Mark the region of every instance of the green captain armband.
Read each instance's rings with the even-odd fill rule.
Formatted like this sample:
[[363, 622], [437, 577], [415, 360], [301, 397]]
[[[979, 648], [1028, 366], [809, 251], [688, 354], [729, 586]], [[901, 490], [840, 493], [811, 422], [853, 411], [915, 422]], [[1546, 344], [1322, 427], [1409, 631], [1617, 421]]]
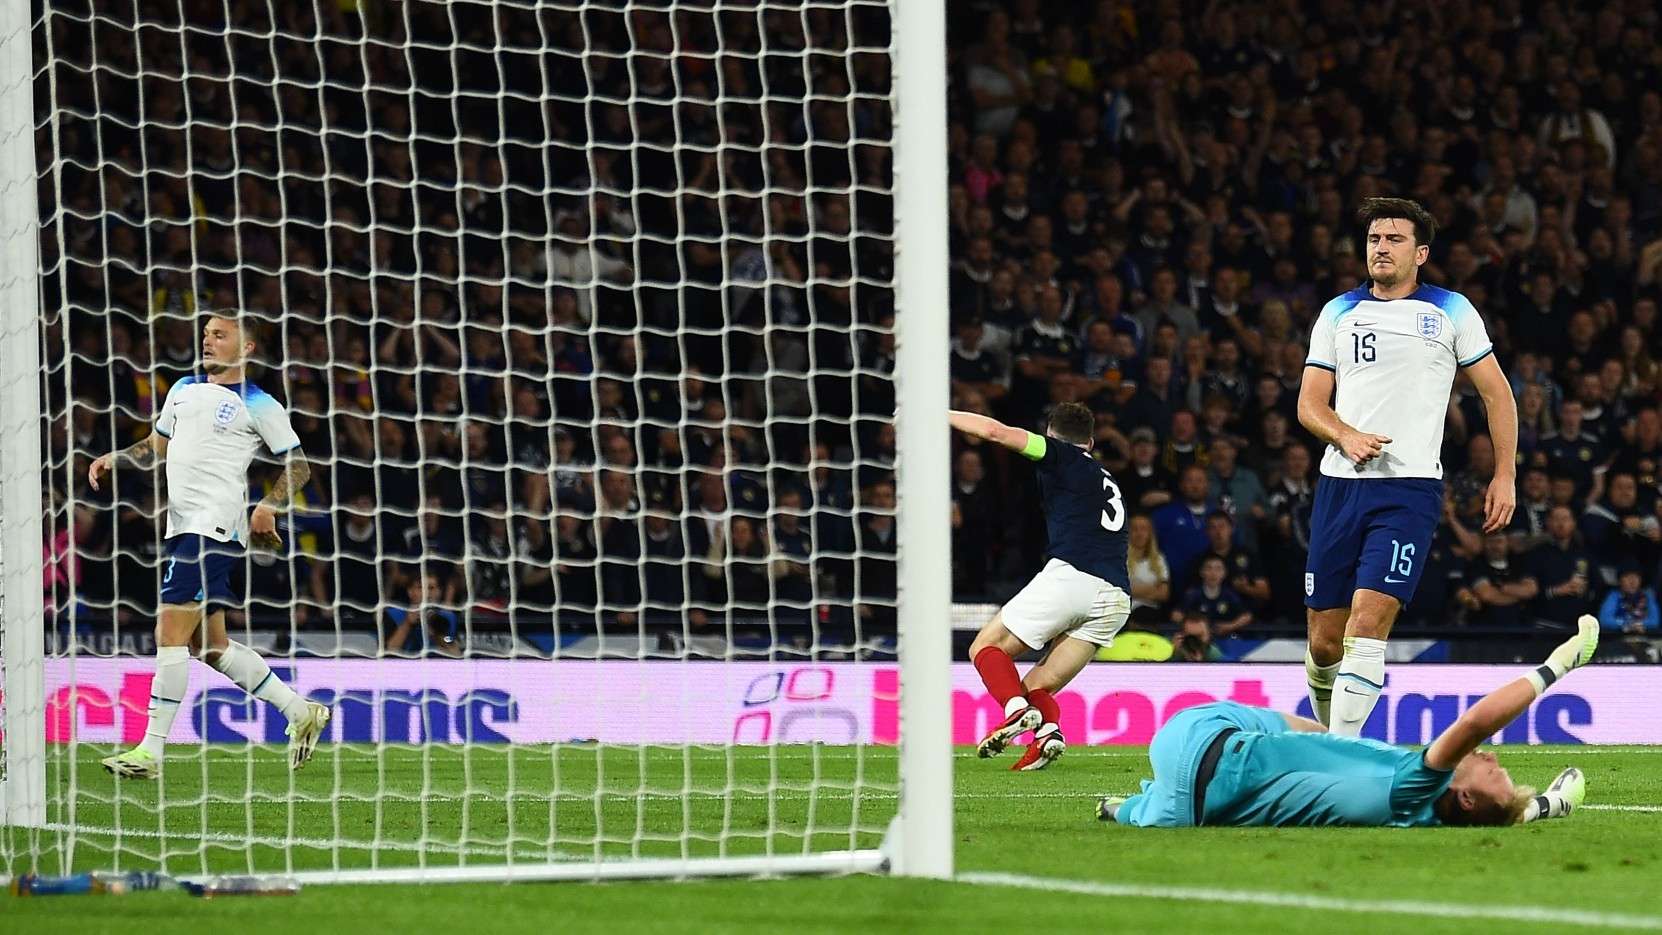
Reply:
[[1021, 452], [1024, 457], [1034, 461], [1042, 460], [1047, 450], [1047, 441], [1044, 435], [1028, 432], [1027, 442]]

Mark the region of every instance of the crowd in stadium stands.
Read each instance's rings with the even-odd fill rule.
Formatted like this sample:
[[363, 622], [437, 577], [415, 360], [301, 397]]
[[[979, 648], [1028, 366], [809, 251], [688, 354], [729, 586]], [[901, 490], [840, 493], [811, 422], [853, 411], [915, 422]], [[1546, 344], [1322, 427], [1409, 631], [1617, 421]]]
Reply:
[[[111, 500], [80, 485], [86, 459], [143, 436], [170, 384], [194, 369], [200, 312], [237, 307], [268, 320], [261, 385], [288, 404], [314, 472], [285, 555], [252, 557], [249, 615], [307, 628], [376, 627], [393, 651], [455, 651], [457, 635], [508, 620], [523, 634], [607, 630], [834, 645], [893, 636], [893, 240], [887, 21], [880, 6], [694, 9], [413, 6], [394, 15], [248, 0], [203, 4], [143, 0], [121, 13], [50, 17], [57, 123], [41, 139], [46, 309], [56, 310], [47, 335], [52, 442], [48, 489], [79, 504], [48, 533], [48, 584], [60, 613], [73, 580], [82, 606], [147, 630], [156, 593], [156, 486], [127, 472]], [[1353, 209], [1367, 195], [1402, 194], [1426, 204], [1440, 225], [1421, 279], [1463, 292], [1481, 312], [1520, 402], [1519, 510], [1506, 535], [1481, 535], [1482, 491], [1495, 466], [1481, 405], [1463, 381], [1448, 407], [1445, 514], [1408, 624], [1525, 630], [1599, 612], [1618, 652], [1653, 658], [1662, 539], [1657, 315], [1662, 269], [1662, 40], [1651, 3], [1166, 3], [967, 0], [949, 5], [950, 361], [953, 404], [1036, 429], [1050, 404], [1081, 399], [1098, 413], [1097, 447], [1129, 502], [1135, 623], [1177, 637], [1183, 658], [1215, 658], [1218, 639], [1300, 624], [1309, 511], [1321, 453], [1294, 414], [1309, 325], [1325, 300], [1363, 281]], [[953, 588], [959, 601], [1004, 600], [1038, 567], [1045, 536], [1032, 471], [1017, 455], [959, 436], [952, 453]]]
[[[146, 2], [92, 19], [63, 2], [49, 21], [58, 122], [42, 144], [46, 306], [65, 309], [47, 333], [52, 451], [75, 453], [45, 478], [56, 502], [80, 504], [52, 530], [48, 598], [62, 616], [74, 602], [87, 620], [115, 611], [130, 629], [148, 630], [157, 591], [156, 485], [128, 470], [111, 495], [84, 487], [85, 460], [144, 436], [170, 385], [193, 371], [203, 312], [239, 308], [265, 321], [257, 382], [287, 404], [314, 475], [298, 502], [288, 555], [254, 554], [248, 567], [249, 615], [265, 625], [376, 630], [392, 650], [451, 650], [459, 632], [508, 627], [531, 639], [602, 629], [670, 638], [713, 634], [783, 647], [880, 642], [894, 633], [895, 534], [887, 18], [881, 8], [664, 13], [603, 3], [591, 8], [359, 4], [368, 22], [344, 5]], [[874, 50], [847, 60], [838, 50], [852, 43]], [[801, 56], [808, 34], [824, 54]]]
[[[1447, 412], [1444, 515], [1418, 595], [1405, 613], [1410, 624], [1504, 628], [1563, 627], [1592, 610], [1613, 630], [1655, 636], [1659, 547], [1658, 276], [1662, 267], [1662, 63], [1652, 4], [1181, 4], [1185, 16], [1159, 14], [1152, 5], [1100, 2], [1085, 13], [1023, 1], [976, 5], [954, 44], [955, 107], [952, 124], [953, 390], [958, 405], [1035, 427], [1046, 404], [1084, 400], [1098, 413], [1097, 446], [1134, 508], [1132, 577], [1138, 620], [1204, 643], [1273, 620], [1300, 620], [1311, 494], [1321, 453], [1294, 413], [1310, 324], [1325, 300], [1363, 281], [1354, 206], [1372, 194], [1412, 196], [1430, 209], [1440, 226], [1421, 279], [1465, 293], [1481, 311], [1520, 402], [1519, 511], [1506, 535], [1481, 535], [1482, 495], [1496, 462], [1476, 392], [1462, 379]], [[1031, 484], [1020, 460], [960, 438], [954, 490], [963, 507], [955, 563], [960, 585], [1014, 578], [1042, 539], [1027, 499], [985, 493]]]

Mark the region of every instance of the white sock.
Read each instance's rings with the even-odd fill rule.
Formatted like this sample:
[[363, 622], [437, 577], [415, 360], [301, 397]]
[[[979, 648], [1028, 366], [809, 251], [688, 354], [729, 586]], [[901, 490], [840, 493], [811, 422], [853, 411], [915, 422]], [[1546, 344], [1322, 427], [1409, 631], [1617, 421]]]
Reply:
[[307, 712], [307, 701], [275, 675], [263, 658], [242, 644], [230, 640], [227, 647], [219, 653], [215, 668], [252, 696], [275, 705], [292, 724]]
[[1329, 733], [1346, 736], [1360, 736], [1363, 727], [1375, 705], [1384, 683], [1386, 641], [1360, 637], [1345, 637], [1344, 652], [1332, 697]]
[[1008, 700], [1005, 706], [1005, 714], [1007, 718], [1017, 712], [1029, 707], [1029, 703], [1025, 695], [1017, 695]]
[[1330, 706], [1335, 680], [1342, 662], [1328, 665], [1317, 665], [1307, 648], [1305, 663], [1307, 677], [1308, 695], [1310, 700], [1314, 719], [1325, 725], [1329, 723], [1330, 713]]
[[158, 646], [157, 651], [155, 673], [152, 682], [146, 733], [139, 747], [159, 759], [163, 757], [166, 741], [188, 687], [190, 656], [189, 648], [185, 646]]

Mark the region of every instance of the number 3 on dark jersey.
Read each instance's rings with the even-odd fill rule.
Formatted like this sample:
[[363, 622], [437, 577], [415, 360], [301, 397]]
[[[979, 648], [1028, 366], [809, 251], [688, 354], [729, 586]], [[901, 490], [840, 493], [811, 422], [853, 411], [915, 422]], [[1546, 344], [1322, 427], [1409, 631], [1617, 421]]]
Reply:
[[1125, 516], [1121, 490], [1106, 471], [1104, 471], [1103, 482], [1103, 488], [1106, 494], [1107, 505], [1101, 514], [1100, 522], [1103, 529], [1110, 532], [1117, 532], [1121, 530], [1124, 524]]

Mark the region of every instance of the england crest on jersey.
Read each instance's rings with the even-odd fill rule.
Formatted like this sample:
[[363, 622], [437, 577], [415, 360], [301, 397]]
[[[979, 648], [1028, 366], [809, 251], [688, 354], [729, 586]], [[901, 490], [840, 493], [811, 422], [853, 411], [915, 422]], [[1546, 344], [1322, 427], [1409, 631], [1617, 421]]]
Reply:
[[215, 412], [216, 432], [221, 433], [225, 432], [230, 424], [236, 417], [241, 408], [237, 403], [226, 401], [219, 404]]
[[1420, 313], [1417, 318], [1418, 324], [1418, 332], [1421, 337], [1429, 339], [1434, 339], [1440, 336], [1443, 326], [1442, 315], [1435, 313]]

